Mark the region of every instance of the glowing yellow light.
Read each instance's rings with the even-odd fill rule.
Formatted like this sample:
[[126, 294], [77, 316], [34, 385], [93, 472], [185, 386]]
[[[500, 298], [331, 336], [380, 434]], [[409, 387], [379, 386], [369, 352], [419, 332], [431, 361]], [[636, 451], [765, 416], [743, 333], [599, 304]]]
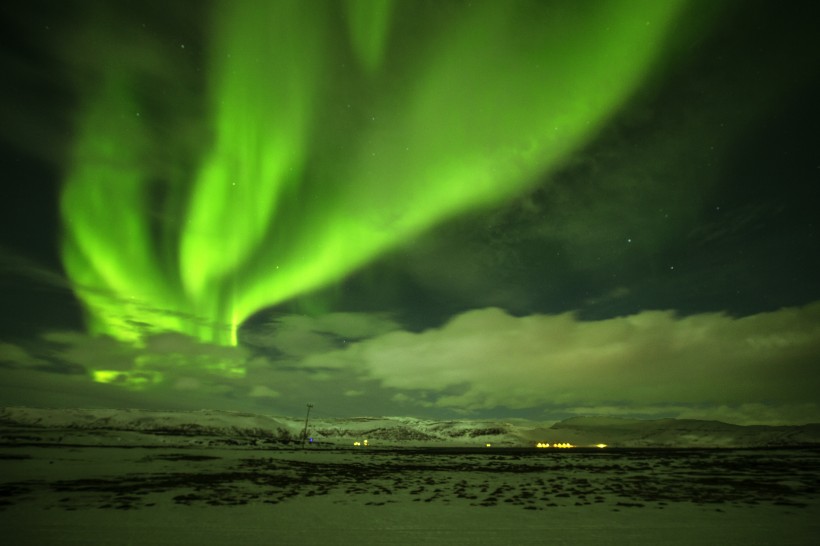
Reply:
[[607, 447], [607, 444], [599, 443], [600, 444], [596, 444], [596, 447], [600, 448], [604, 448]]
[[486, 447], [490, 447], [493, 445], [490, 443], [488, 443], [484, 446]]
[[366, 438], [363, 442], [364, 447], [365, 446], [368, 446], [368, 441]]
[[548, 443], [544, 443], [540, 442], [536, 444], [537, 449], [538, 448], [549, 448], [550, 446], [550, 444]]
[[353, 443], [354, 446], [361, 446], [361, 442], [356, 441], [356, 442]]

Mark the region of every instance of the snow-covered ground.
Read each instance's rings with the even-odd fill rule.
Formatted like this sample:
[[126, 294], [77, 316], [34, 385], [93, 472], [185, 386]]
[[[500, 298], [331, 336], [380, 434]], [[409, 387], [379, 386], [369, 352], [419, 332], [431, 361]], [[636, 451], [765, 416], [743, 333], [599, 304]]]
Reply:
[[[300, 420], [218, 412], [165, 412], [7, 408], [0, 411], [0, 523], [4, 545], [87, 545], [420, 544], [429, 545], [490, 544], [813, 545], [820, 534], [820, 448], [668, 449], [614, 448], [534, 449], [534, 440], [555, 442], [600, 439], [623, 445], [664, 444], [683, 437], [686, 445], [726, 444], [775, 445], [811, 438], [811, 427], [740, 427], [707, 421], [573, 419], [548, 427], [518, 423], [462, 421], [435, 422], [401, 418], [367, 418], [313, 422], [310, 432], [320, 440], [302, 450], [297, 440], [304, 425]], [[369, 436], [369, 446], [352, 446]]]
[[35, 445], [0, 446], [0, 522], [5, 543], [18, 545], [81, 544], [153, 545], [220, 544], [625, 544], [705, 544], [724, 545], [815, 544], [820, 532], [820, 451], [812, 449], [747, 450], [401, 450], [118, 447]]

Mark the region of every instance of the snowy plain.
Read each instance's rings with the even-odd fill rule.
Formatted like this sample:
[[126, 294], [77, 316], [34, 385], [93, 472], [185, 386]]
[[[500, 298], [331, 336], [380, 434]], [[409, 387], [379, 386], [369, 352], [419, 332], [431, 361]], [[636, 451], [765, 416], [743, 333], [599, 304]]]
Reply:
[[4, 545], [71, 545], [400, 544], [537, 544], [810, 545], [820, 537], [820, 448], [616, 448], [538, 449], [527, 446], [487, 448], [482, 435], [466, 435], [474, 444], [431, 447], [395, 442], [354, 448], [351, 442], [314, 444], [258, 442], [259, 438], [205, 434], [203, 426], [162, 433], [100, 428], [99, 421], [84, 428], [54, 426], [53, 419], [24, 427], [18, 422], [0, 426], [0, 520]]

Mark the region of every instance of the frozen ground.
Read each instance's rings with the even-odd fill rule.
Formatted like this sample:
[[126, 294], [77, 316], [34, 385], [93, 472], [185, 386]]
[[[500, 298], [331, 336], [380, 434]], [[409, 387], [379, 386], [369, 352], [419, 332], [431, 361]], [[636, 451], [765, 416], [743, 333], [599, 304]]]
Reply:
[[820, 532], [820, 449], [743, 450], [496, 450], [492, 449], [414, 450], [274, 450], [239, 448], [116, 447], [21, 444], [0, 446], [0, 519], [4, 544], [148, 545], [269, 544], [542, 544], [815, 545]]

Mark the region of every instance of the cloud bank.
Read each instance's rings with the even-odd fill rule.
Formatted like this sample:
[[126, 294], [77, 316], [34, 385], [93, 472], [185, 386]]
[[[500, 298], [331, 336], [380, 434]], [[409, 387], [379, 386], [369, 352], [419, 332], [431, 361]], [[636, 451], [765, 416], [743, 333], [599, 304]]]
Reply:
[[705, 405], [715, 407], [754, 403], [782, 405], [813, 403], [818, 389], [816, 369], [820, 345], [820, 301], [810, 305], [737, 318], [719, 312], [681, 317], [670, 311], [647, 311], [628, 316], [595, 321], [580, 321], [574, 313], [515, 317], [498, 308], [477, 309], [457, 316], [441, 327], [418, 333], [397, 330], [335, 351], [307, 356], [301, 364], [306, 367], [357, 369], [365, 376], [378, 380], [384, 387], [403, 390], [458, 391], [436, 398], [436, 407], [481, 410], [496, 408], [520, 409], [547, 406], [602, 408], [609, 404], [621, 408]]
[[[740, 424], [783, 424], [819, 421], [817, 364], [820, 351], [820, 301], [807, 305], [741, 317], [713, 313], [680, 316], [670, 311], [651, 311], [601, 320], [582, 320], [577, 313], [514, 316], [498, 308], [477, 309], [457, 315], [440, 327], [412, 333], [387, 315], [371, 313], [333, 313], [321, 316], [283, 315], [257, 325], [244, 336], [244, 347], [219, 347], [178, 334], [151, 335], [140, 348], [110, 339], [66, 331], [43, 334], [38, 345], [0, 344], [0, 404], [71, 405], [93, 406], [195, 409], [205, 407], [288, 415], [302, 412], [305, 402], [313, 402], [324, 417], [397, 414], [444, 418], [456, 416], [490, 418], [524, 417], [548, 421], [572, 415], [602, 414], [649, 418], [667, 417], [717, 419]], [[105, 370], [101, 383], [94, 370]]]

